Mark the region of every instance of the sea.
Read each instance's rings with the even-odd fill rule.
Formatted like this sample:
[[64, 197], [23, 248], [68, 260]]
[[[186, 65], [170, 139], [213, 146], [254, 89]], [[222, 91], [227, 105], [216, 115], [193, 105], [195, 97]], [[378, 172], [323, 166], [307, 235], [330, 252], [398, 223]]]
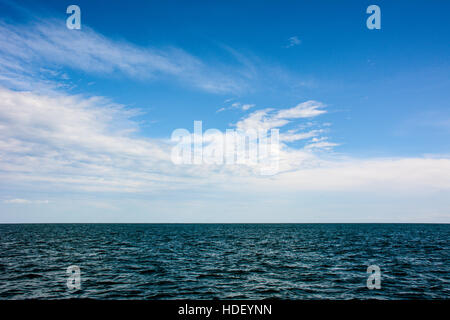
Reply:
[[1, 224], [0, 229], [0, 299], [200, 299], [334, 299], [344, 300], [351, 299], [450, 299], [450, 224]]

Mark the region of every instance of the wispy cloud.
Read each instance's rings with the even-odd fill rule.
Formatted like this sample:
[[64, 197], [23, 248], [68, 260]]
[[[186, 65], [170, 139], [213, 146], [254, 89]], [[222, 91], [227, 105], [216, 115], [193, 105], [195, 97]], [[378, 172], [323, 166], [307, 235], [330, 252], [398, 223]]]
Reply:
[[50, 202], [47, 200], [32, 200], [19, 198], [15, 198], [13, 199], [9, 199], [3, 200], [3, 203], [8, 204], [47, 204]]
[[239, 121], [236, 125], [237, 129], [245, 130], [248, 128], [255, 128], [268, 130], [272, 128], [281, 127], [289, 123], [292, 119], [311, 118], [318, 116], [325, 113], [324, 106], [322, 103], [315, 101], [309, 101], [298, 104], [297, 106], [290, 108], [276, 110], [272, 108], [268, 108], [256, 111]]
[[[78, 70], [102, 77], [108, 77], [113, 74], [115, 78], [125, 77], [138, 81], [156, 81], [184, 86], [218, 94], [251, 92], [261, 90], [298, 90], [298, 86], [307, 86], [311, 79], [304, 79], [284, 66], [264, 61], [250, 52], [244, 52], [222, 44], [215, 48], [228, 55], [224, 60], [199, 57], [180, 48], [171, 46], [142, 46], [123, 40], [108, 38], [83, 23], [83, 30], [67, 30], [64, 19], [39, 19], [28, 13], [31, 22], [24, 24], [10, 24], [0, 19], [0, 83], [10, 88], [20, 88], [26, 90], [43, 90], [59, 88], [70, 88], [75, 85], [67, 76], [65, 69]], [[300, 40], [293, 36], [290, 41], [294, 44]]]
[[339, 145], [339, 144], [326, 141], [323, 141], [327, 139], [328, 138], [324, 138], [320, 139], [312, 139], [312, 143], [306, 145], [305, 148], [308, 149], [331, 149], [331, 148]]
[[[4, 83], [16, 85], [22, 84], [25, 88], [39, 78], [42, 65], [48, 69], [64, 67], [102, 75], [115, 74], [119, 73], [129, 78], [142, 79], [173, 79], [209, 92], [235, 92], [247, 88], [243, 78], [238, 75], [240, 70], [233, 71], [228, 67], [226, 71], [221, 69], [218, 64], [214, 66], [210, 65], [179, 48], [170, 47], [162, 48], [140, 47], [127, 42], [110, 40], [87, 26], [83, 26], [83, 30], [67, 30], [62, 21], [51, 20], [25, 25], [13, 25], [0, 22], [0, 70], [3, 74], [0, 80]], [[41, 79], [40, 84], [44, 84], [49, 79]], [[63, 80], [64, 75], [60, 75], [59, 80]]]
[[255, 107], [255, 104], [244, 104], [239, 102], [235, 102], [233, 103], [232, 103], [228, 106], [219, 108], [216, 112], [217, 113], [222, 112], [228, 110], [238, 109], [244, 111], [246, 111], [250, 109], [251, 108]]
[[6, 89], [0, 89], [0, 159], [2, 180], [46, 182], [56, 185], [77, 187], [82, 189], [137, 190], [140, 185], [161, 182], [160, 176], [167, 165], [162, 164], [170, 161], [169, 146], [163, 141], [132, 137], [138, 129], [138, 124], [131, 119], [137, 113], [100, 97], [85, 99], [78, 96], [68, 96], [57, 94], [50, 96], [26, 92], [18, 92]]
[[299, 36], [293, 36], [288, 39], [288, 43], [289, 42], [285, 47], [286, 48], [290, 48], [294, 46], [300, 45], [301, 44], [301, 40], [297, 37]]

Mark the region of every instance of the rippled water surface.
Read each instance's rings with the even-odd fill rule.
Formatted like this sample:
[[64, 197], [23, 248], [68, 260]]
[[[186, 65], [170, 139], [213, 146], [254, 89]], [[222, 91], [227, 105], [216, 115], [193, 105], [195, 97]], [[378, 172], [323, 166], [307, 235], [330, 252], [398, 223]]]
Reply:
[[[116, 299], [256, 299], [271, 298], [294, 299], [370, 299], [424, 299], [450, 298], [449, 285], [450, 281], [449, 246], [450, 225], [387, 224], [176, 224], [38, 224], [34, 225], [0, 225], [0, 299], [40, 298], [47, 299], [73, 298]], [[75, 264], [81, 268], [81, 290], [74, 292], [68, 291], [66, 268]], [[381, 290], [367, 290], [367, 266], [376, 264], [381, 268]]]

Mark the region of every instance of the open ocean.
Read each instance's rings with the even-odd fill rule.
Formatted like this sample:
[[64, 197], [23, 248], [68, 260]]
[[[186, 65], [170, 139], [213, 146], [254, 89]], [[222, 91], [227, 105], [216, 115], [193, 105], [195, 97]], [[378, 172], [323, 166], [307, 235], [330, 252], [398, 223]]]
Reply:
[[[0, 228], [0, 299], [55, 299], [78, 298], [107, 299], [264, 299], [268, 298], [299, 299], [450, 299], [449, 224], [42, 224], [10, 225], [2, 224]], [[73, 264], [79, 266], [81, 271], [81, 289], [74, 292], [68, 289], [66, 269]], [[369, 290], [366, 286], [368, 265], [378, 265], [381, 270], [381, 289]]]

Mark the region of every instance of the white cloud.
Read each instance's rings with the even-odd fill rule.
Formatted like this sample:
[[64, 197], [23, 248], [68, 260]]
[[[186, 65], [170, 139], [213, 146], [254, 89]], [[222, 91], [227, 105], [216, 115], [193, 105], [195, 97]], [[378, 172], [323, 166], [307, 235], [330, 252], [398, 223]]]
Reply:
[[18, 198], [14, 199], [4, 200], [3, 203], [14, 204], [26, 204], [31, 203], [31, 201], [26, 199], [23, 199]]
[[294, 107], [293, 108], [281, 110], [277, 113], [276, 118], [280, 119], [285, 118], [289, 118], [293, 119], [300, 118], [311, 118], [326, 113], [325, 109], [324, 111], [320, 109], [325, 107], [322, 103], [315, 101], [306, 101], [308, 102], [301, 103]]
[[325, 107], [322, 103], [315, 101], [308, 101], [299, 104], [293, 108], [283, 109], [277, 111], [272, 108], [269, 108], [255, 111], [240, 121], [236, 125], [237, 128], [245, 131], [247, 128], [260, 129], [264, 129], [268, 130], [272, 128], [277, 128], [282, 127], [289, 123], [293, 119], [308, 118], [312, 118], [320, 115], [326, 113], [326, 111], [321, 109]]
[[285, 48], [289, 48], [301, 44], [301, 40], [297, 37], [299, 36], [293, 36], [288, 39], [289, 44], [285, 46]]
[[3, 200], [3, 203], [8, 204], [43, 204], [47, 204], [50, 202], [47, 200], [32, 200], [17, 198], [13, 199], [11, 199]]
[[337, 146], [340, 144], [324, 141], [319, 141], [321, 142], [316, 142], [309, 144], [304, 147], [307, 149], [329, 149], [333, 147]]
[[138, 129], [138, 125], [130, 118], [137, 113], [111, 103], [102, 98], [84, 99], [80, 97], [59, 95], [50, 96], [0, 89], [0, 171], [3, 181], [22, 181], [48, 183], [61, 186], [95, 190], [137, 190], [140, 186], [161, 183], [165, 178], [159, 177], [167, 167], [169, 146], [165, 141], [137, 138], [133, 136]]
[[299, 132], [299, 130], [289, 130], [285, 133], [280, 134], [280, 140], [284, 142], [292, 142], [316, 137], [316, 136], [321, 133], [325, 131], [323, 130], [313, 130], [305, 132]]
[[246, 111], [250, 109], [251, 108], [255, 107], [255, 104], [243, 104], [239, 102], [235, 102], [230, 105], [231, 106], [226, 107], [222, 107], [217, 110], [216, 113], [222, 112], [223, 111], [235, 109], [239, 109], [243, 111]]
[[254, 107], [256, 105], [252, 104], [243, 104], [241, 107], [243, 111], [245, 111], [249, 110], [249, 109]]
[[120, 73], [128, 77], [140, 79], [159, 79], [172, 78], [204, 90], [214, 92], [235, 92], [247, 88], [243, 78], [239, 76], [240, 70], [233, 71], [230, 67], [223, 71], [217, 64], [213, 67], [181, 49], [170, 47], [161, 49], [140, 47], [124, 41], [112, 41], [84, 25], [81, 31], [68, 30], [61, 21], [55, 20], [28, 25], [16, 26], [0, 22], [0, 70], [2, 74], [0, 81], [13, 87], [18, 87], [25, 89], [35, 88], [39, 85], [49, 84], [49, 77], [42, 78], [42, 70], [46, 69], [50, 76], [57, 78], [53, 85], [57, 86], [59, 81], [67, 80], [67, 75], [50, 69], [65, 67], [103, 75]]

